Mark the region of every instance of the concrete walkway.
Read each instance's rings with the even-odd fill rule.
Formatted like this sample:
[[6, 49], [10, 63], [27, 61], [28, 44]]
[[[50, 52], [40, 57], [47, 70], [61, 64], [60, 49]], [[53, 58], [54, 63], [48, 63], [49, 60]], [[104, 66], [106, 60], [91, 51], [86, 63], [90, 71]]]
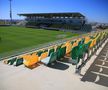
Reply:
[[87, 71], [85, 75], [83, 76], [82, 81], [86, 81], [93, 82], [100, 85], [107, 86], [108, 88], [108, 41], [107, 43], [100, 53], [99, 54], [98, 56], [90, 67]]
[[[108, 87], [105, 86], [101, 84], [101, 85], [87, 81], [85, 82], [84, 82], [80, 80], [84, 77], [79, 75], [75, 74], [75, 66], [68, 62], [57, 62], [55, 65], [51, 66], [48, 67], [44, 65], [40, 65], [33, 69], [32, 70], [27, 68], [22, 65], [18, 67], [10, 66], [11, 65], [6, 65], [2, 62], [0, 62], [0, 90], [108, 90]], [[87, 71], [88, 69], [94, 61], [97, 56], [101, 50], [103, 48], [100, 48], [97, 53], [97, 54], [92, 57], [91, 58], [88, 62], [86, 66], [82, 69], [81, 73], [84, 75]]]

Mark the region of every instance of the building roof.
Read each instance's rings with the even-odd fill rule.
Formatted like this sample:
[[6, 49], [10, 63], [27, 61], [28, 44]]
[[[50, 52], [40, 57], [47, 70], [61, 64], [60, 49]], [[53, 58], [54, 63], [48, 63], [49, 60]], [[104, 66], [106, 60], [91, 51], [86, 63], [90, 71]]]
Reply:
[[77, 13], [73, 12], [75, 13], [69, 12], [65, 12], [63, 13], [30, 13], [18, 14], [20, 16], [31, 16], [44, 17], [49, 17], [47, 18], [56, 17], [84, 17], [82, 18], [86, 17], [80, 13]]

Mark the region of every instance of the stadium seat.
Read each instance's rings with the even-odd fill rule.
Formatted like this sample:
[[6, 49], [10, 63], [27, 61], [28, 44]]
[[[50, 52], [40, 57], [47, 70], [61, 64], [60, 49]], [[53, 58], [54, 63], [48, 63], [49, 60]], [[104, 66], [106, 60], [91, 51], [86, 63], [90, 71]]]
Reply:
[[85, 41], [84, 42], [85, 44], [89, 42], [90, 38], [88, 35], [86, 38], [85, 36]]
[[77, 46], [79, 44], [77, 43], [79, 42], [75, 41], [72, 46], [73, 47]]
[[63, 58], [65, 56], [66, 52], [66, 46], [65, 46], [61, 48], [61, 53], [62, 51], [61, 57]]
[[37, 55], [40, 57], [43, 52], [42, 50], [41, 50], [37, 52]]
[[66, 56], [70, 56], [70, 51], [71, 53], [72, 46], [71, 42], [66, 42], [65, 47], [66, 45]]
[[50, 48], [48, 55], [49, 57], [51, 53], [55, 51], [54, 48]]
[[78, 46], [78, 57], [79, 61], [81, 58], [83, 63], [84, 58], [85, 50], [85, 44], [82, 44]]
[[50, 64], [56, 61], [57, 59], [57, 53], [55, 52], [53, 52], [49, 55], [51, 56], [46, 57], [46, 58], [41, 60], [41, 62], [45, 64], [46, 65]]
[[23, 62], [25, 66], [27, 66], [28, 67], [33, 65], [37, 63], [39, 60], [38, 61], [39, 57], [37, 55], [33, 54], [34, 55], [29, 55], [25, 57], [27, 58], [24, 58], [24, 62]]
[[72, 46], [73, 44], [73, 43], [76, 41], [71, 41]]
[[[78, 38], [76, 41], [70, 40], [64, 43], [57, 45], [49, 47], [46, 49], [41, 49], [31, 54], [24, 55], [21, 57], [17, 57], [9, 59], [10, 60], [5, 60], [4, 63], [17, 66], [24, 64], [27, 67], [31, 66], [39, 62], [41, 62], [45, 64], [46, 65], [50, 64], [56, 61], [56, 60], [60, 60], [65, 57], [63, 56], [68, 56], [72, 58], [72, 64], [77, 66], [76, 67], [76, 69], [79, 64], [80, 64], [80, 60], [82, 65], [82, 63], [86, 62], [84, 61], [89, 57], [93, 55], [95, 51], [97, 51], [99, 47], [103, 44], [108, 37], [108, 32], [102, 31], [104, 32], [99, 32], [94, 34], [90, 34], [87, 36], [81, 37], [83, 38]], [[86, 55], [87, 53], [87, 57], [85, 60], [85, 53]], [[82, 59], [82, 62], [81, 60]]]
[[9, 60], [8, 60], [7, 64], [12, 65], [15, 63], [17, 58], [15, 58], [17, 57], [13, 58]]
[[75, 65], [79, 63], [78, 52], [78, 46], [76, 46], [72, 48], [71, 52], [72, 64]]
[[78, 42], [78, 46], [84, 44], [85, 39], [83, 38]]
[[78, 41], [81, 42], [76, 46], [73, 47], [71, 51], [72, 64], [75, 65], [77, 65], [79, 63], [80, 59], [83, 59], [84, 58], [85, 50], [86, 52], [85, 48], [86, 50], [85, 45], [85, 43], [84, 45], [82, 41]]
[[56, 46], [56, 51], [58, 51], [61, 47], [61, 45], [57, 45], [59, 46]]
[[48, 56], [48, 52], [45, 52], [41, 54], [40, 59], [41, 60], [47, 57]]
[[13, 65], [18, 66], [19, 66], [23, 64], [23, 58], [18, 58], [20, 59], [17, 59], [15, 64]]
[[62, 51], [61, 52], [61, 48], [60, 48], [56, 51], [57, 55], [57, 60], [60, 60]]
[[89, 55], [90, 45], [92, 41], [90, 40], [86, 43], [85, 44], [85, 53], [87, 53], [87, 57], [89, 57]]
[[57, 53], [57, 60], [59, 60], [65, 56], [66, 52], [66, 46], [64, 46], [60, 48], [56, 51]]

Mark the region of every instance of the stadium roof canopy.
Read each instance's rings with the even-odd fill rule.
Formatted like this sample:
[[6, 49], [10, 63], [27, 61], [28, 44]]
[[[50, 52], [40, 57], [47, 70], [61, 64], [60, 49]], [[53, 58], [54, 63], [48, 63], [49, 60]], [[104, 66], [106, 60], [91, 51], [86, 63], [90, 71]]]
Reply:
[[84, 18], [85, 16], [80, 13], [74, 13], [70, 12], [66, 12], [64, 13], [29, 13], [21, 14], [17, 14], [20, 16], [24, 16], [29, 17], [30, 16], [43, 17], [49, 18], [56, 17], [79, 17], [80, 19], [80, 17]]

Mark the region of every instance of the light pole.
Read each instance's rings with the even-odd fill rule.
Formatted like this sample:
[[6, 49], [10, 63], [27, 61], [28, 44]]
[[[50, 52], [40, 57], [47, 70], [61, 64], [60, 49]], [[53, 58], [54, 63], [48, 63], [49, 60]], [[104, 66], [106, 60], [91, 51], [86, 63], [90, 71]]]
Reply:
[[12, 26], [12, 8], [11, 4], [12, 0], [9, 0], [10, 4], [10, 22]]

